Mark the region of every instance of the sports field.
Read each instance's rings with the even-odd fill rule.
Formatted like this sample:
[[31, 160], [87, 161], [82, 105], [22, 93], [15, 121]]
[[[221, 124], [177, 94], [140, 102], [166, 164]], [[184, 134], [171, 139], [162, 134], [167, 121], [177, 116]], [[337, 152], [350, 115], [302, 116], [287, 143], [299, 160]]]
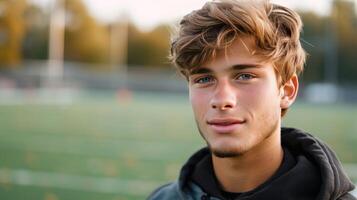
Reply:
[[[182, 164], [189, 155], [204, 145], [196, 130], [189, 102], [187, 96], [141, 93], [134, 93], [131, 99], [119, 102], [115, 95], [108, 95], [91, 98], [80, 99], [72, 104], [56, 105], [19, 104], [15, 105], [0, 105], [0, 199], [11, 200], [63, 200], [67, 199], [82, 200], [96, 200], [143, 199], [157, 186], [168, 181], [175, 179]], [[351, 176], [356, 176], [352, 164], [357, 162], [357, 105], [319, 105], [297, 104], [289, 112], [283, 124], [302, 128], [321, 138], [333, 147], [346, 165]]]

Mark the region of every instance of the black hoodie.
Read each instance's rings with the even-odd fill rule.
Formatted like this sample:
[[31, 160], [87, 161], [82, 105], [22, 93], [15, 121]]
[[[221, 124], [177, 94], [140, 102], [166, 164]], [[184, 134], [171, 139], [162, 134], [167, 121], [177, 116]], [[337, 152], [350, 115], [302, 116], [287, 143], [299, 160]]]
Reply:
[[[269, 180], [254, 190], [254, 192], [240, 196], [236, 199], [248, 200], [269, 199], [281, 199], [286, 200], [290, 199], [295, 200], [299, 199], [334, 200], [338, 199], [343, 200], [357, 200], [349, 192], [355, 188], [343, 170], [341, 164], [338, 160], [334, 152], [323, 142], [309, 134], [299, 130], [290, 128], [281, 128], [281, 140], [285, 153], [287, 152], [294, 157], [294, 165], [287, 170], [279, 170], [280, 174]], [[225, 198], [214, 194], [214, 192], [205, 190], [193, 181], [192, 176], [195, 169], [202, 160], [207, 158], [210, 154], [208, 149], [204, 148], [194, 154], [186, 163], [182, 168], [180, 175], [179, 180], [173, 183], [162, 186], [152, 193], [148, 199], [152, 200], [179, 199], [191, 200], [206, 199], [223, 199]]]

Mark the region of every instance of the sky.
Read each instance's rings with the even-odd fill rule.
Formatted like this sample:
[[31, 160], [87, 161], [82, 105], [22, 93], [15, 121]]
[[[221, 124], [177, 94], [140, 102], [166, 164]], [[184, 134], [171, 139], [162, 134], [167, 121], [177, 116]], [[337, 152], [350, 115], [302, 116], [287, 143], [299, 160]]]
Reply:
[[[160, 23], [171, 23], [179, 19], [186, 14], [193, 10], [198, 9], [203, 6], [203, 4], [208, 0], [82, 0], [86, 5], [91, 14], [100, 21], [107, 23], [120, 18], [126, 13], [132, 21], [142, 29], [150, 29]], [[325, 15], [329, 14], [332, 0], [278, 0], [271, 0], [271, 2], [277, 3], [293, 9], [313, 11], [321, 15]], [[45, 8], [49, 8], [49, 4], [55, 0], [28, 0]], [[356, 2], [357, 0], [351, 0]]]

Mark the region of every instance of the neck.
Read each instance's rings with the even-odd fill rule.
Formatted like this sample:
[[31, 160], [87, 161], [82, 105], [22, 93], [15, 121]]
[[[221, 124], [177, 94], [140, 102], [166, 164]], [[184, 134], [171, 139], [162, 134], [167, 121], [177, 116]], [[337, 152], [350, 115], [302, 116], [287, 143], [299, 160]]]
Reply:
[[262, 143], [245, 153], [236, 157], [228, 158], [220, 158], [212, 155], [213, 166], [215, 174], [223, 190], [229, 192], [245, 192], [250, 191], [254, 189], [269, 179], [278, 169], [281, 164], [283, 157], [283, 150], [280, 141], [280, 130], [267, 138]]

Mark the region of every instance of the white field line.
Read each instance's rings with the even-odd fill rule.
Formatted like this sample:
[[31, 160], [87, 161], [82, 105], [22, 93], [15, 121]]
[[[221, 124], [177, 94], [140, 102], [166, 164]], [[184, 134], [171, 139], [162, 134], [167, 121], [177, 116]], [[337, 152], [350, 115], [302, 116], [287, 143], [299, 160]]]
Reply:
[[33, 171], [25, 169], [6, 169], [2, 168], [0, 171], [0, 183], [5, 184], [11, 184], [23, 186], [51, 187], [62, 189], [67, 189], [81, 191], [94, 192], [116, 194], [125, 194], [139, 196], [146, 196], [150, 194], [155, 188], [159, 186], [164, 183], [158, 181], [138, 180], [125, 180], [118, 178], [95, 177], [74, 175], [60, 173], [50, 172], [43, 172]]
[[4, 133], [0, 133], [0, 136], [3, 138], [2, 141], [14, 143], [22, 143], [20, 142], [35, 144], [35, 145], [52, 143], [59, 144], [57, 143], [72, 145], [93, 145], [112, 146], [118, 146], [125, 145], [129, 144], [137, 146], [144, 146], [148, 145], [163, 148], [168, 148], [166, 147], [172, 148], [173, 145], [177, 145], [177, 147], [184, 145], [194, 145], [198, 143], [190, 141], [184, 140], [180, 141], [174, 140], [176, 141], [170, 140], [151, 140], [135, 139], [131, 139], [115, 138], [109, 139], [95, 138], [101, 136], [90, 135], [86, 136], [86, 135], [77, 136], [69, 135], [49, 135], [32, 135], [24, 134], [19, 137], [12, 134]]
[[[165, 151], [162, 150], [160, 154], [156, 153], [150, 153], [150, 151], [143, 152], [138, 150], [133, 152], [134, 151], [127, 151], [123, 153], [120, 148], [102, 148], [94, 147], [89, 145], [83, 146], [84, 145], [79, 146], [71, 145], [67, 146], [67, 147], [60, 143], [56, 144], [45, 143], [41, 143], [41, 145], [37, 142], [33, 143], [29, 142], [21, 146], [19, 145], [8, 144], [4, 143], [0, 144], [0, 149], [16, 150], [21, 151], [31, 151], [45, 153], [52, 153], [74, 155], [90, 157], [116, 158], [131, 158], [138, 159], [144, 161], [168, 161], [170, 155], [163, 156], [163, 152], [165, 155]], [[148, 149], [154, 149], [158, 147], [153, 146], [149, 146]], [[138, 148], [143, 147], [138, 145], [132, 145]], [[174, 160], [177, 158], [173, 158], [170, 160]]]
[[[0, 149], [9, 149], [25, 151], [34, 151], [48, 153], [55, 153], [85, 156], [113, 157], [117, 158], [121, 156], [128, 156], [133, 157], [140, 156], [136, 159], [151, 161], [168, 161], [166, 159], [172, 155], [169, 154], [174, 153], [174, 149], [187, 146], [187, 143], [182, 143], [182, 147], [179, 143], [169, 143], [165, 141], [156, 141], [134, 140], [119, 139], [117, 140], [103, 140], [95, 141], [95, 139], [90, 139], [83, 137], [73, 137], [69, 138], [53, 136], [29, 135], [25, 137], [12, 137], [2, 136], [5, 134], [0, 134], [2, 137], [0, 144]], [[118, 154], [118, 152], [122, 152], [122, 154]], [[126, 148], [125, 152], [122, 151]], [[166, 156], [162, 155], [166, 153]]]

